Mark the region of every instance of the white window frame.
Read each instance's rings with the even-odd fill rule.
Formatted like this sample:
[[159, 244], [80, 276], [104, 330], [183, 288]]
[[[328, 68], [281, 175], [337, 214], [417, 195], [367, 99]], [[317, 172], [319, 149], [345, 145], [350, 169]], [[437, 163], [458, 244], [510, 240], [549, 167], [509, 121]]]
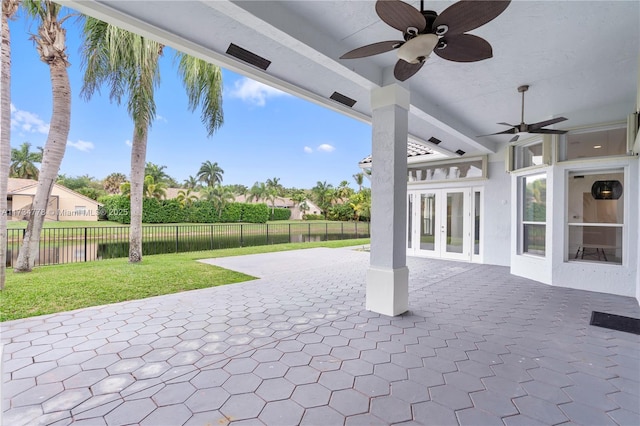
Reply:
[[[520, 175], [517, 177], [518, 187], [518, 244], [517, 255], [532, 256], [538, 258], [547, 258], [548, 229], [547, 222], [547, 217], [545, 214], [545, 220], [544, 222], [524, 220], [525, 208], [526, 182], [528, 178], [543, 175], [547, 185], [549, 182], [549, 175], [546, 170], [542, 171], [537, 170], [534, 172]], [[544, 254], [533, 253], [529, 251], [525, 251], [525, 234], [524, 230], [526, 225], [544, 226], [545, 231]], [[548, 205], [548, 197], [545, 191], [545, 205]]]

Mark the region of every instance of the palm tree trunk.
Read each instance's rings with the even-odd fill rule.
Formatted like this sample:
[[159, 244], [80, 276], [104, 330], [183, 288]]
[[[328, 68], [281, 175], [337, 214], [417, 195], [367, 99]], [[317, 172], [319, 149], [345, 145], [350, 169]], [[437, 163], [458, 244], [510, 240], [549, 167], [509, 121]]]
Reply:
[[146, 153], [148, 129], [148, 123], [141, 119], [135, 121], [132, 147], [131, 154], [131, 173], [130, 180], [131, 184], [130, 201], [131, 216], [129, 240], [129, 263], [136, 263], [142, 261], [142, 210], [144, 186], [144, 173], [146, 161]]
[[0, 87], [1, 91], [0, 148], [0, 290], [4, 289], [6, 274], [7, 236], [7, 197], [11, 150], [10, 145], [10, 95], [11, 65], [10, 32], [8, 24], [8, 20], [15, 12], [18, 6], [17, 2], [7, 1], [2, 1], [1, 42], [1, 78]]
[[49, 132], [45, 147], [35, 196], [32, 204], [32, 208], [22, 246], [14, 270], [16, 272], [28, 272], [32, 270], [38, 257], [40, 237], [50, 195], [59, 171], [60, 165], [65, 152], [70, 125], [71, 95], [71, 90], [67, 70], [67, 65], [60, 59], [49, 62], [53, 96], [53, 109]]

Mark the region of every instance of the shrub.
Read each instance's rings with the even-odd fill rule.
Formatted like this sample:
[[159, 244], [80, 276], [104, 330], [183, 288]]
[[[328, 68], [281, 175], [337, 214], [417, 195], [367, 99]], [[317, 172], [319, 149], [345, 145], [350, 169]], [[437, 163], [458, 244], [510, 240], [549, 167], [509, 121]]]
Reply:
[[121, 195], [114, 195], [112, 196], [101, 197], [100, 202], [103, 203], [104, 209], [104, 215], [108, 220], [124, 224], [130, 224], [130, 201], [128, 197]]
[[266, 223], [269, 217], [269, 210], [266, 204], [252, 204], [246, 203], [243, 207], [243, 212], [241, 220], [244, 222], [253, 223]]
[[243, 211], [244, 207], [244, 203], [231, 202], [233, 203], [227, 203], [224, 207], [220, 219], [221, 222], [227, 223], [234, 222], [238, 222], [242, 221]]
[[192, 205], [186, 208], [186, 221], [196, 223], [212, 223], [216, 222], [218, 218], [218, 214], [215, 210], [213, 205], [210, 201], [202, 200], [198, 200], [194, 202], [193, 201]]
[[322, 215], [309, 214], [305, 214], [304, 216], [303, 214], [303, 220], [324, 220], [324, 216]]
[[331, 207], [328, 212], [328, 219], [336, 221], [348, 221], [353, 219], [354, 215], [354, 211], [352, 207], [348, 204], [338, 204]]
[[286, 208], [275, 208], [272, 213], [271, 215], [271, 219], [269, 219], [273, 221], [284, 220], [289, 220], [291, 216], [291, 210]]

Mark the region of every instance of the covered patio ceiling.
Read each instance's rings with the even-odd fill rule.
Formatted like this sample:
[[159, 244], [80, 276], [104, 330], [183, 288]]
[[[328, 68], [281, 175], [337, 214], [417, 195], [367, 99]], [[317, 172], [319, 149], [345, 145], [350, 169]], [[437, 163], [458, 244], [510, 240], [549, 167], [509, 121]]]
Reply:
[[[480, 138], [476, 136], [508, 129], [497, 122], [520, 123], [520, 99], [517, 87], [524, 84], [531, 85], [526, 97], [525, 121], [530, 123], [561, 116], [569, 118], [555, 128], [568, 129], [590, 124], [622, 120], [637, 109], [640, 38], [640, 3], [633, 1], [513, 1], [499, 17], [470, 33], [486, 39], [493, 46], [493, 58], [479, 62], [457, 64], [432, 55], [420, 72], [405, 82], [411, 93], [409, 124], [410, 139], [425, 143], [439, 153], [452, 157], [460, 149], [468, 155], [496, 152], [510, 140], [508, 135]], [[362, 59], [340, 60], [341, 55], [357, 47], [379, 41], [401, 39], [401, 33], [380, 20], [374, 9], [375, 1], [228, 1], [224, 0], [142, 1], [71, 0], [63, 3], [84, 13], [158, 40], [175, 48], [211, 61], [225, 68], [365, 121], [371, 118], [370, 90], [395, 82], [392, 69], [397, 59], [395, 51]], [[271, 61], [265, 71], [226, 54], [231, 43]], [[425, 1], [425, 9], [439, 13], [455, 2], [451, 1]], [[329, 98], [335, 92], [356, 100], [351, 108]], [[421, 2], [414, 0], [406, 2], [419, 9]], [[431, 137], [440, 140], [438, 146], [428, 141]]]

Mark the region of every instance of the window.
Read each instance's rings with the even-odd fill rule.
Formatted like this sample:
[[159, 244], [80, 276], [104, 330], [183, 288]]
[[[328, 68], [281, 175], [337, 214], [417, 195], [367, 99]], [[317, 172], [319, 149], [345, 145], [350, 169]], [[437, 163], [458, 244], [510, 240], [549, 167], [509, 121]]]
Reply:
[[442, 162], [433, 162], [428, 164], [414, 165], [410, 164], [408, 168], [408, 182], [422, 182], [443, 181], [486, 178], [486, 157], [481, 158]]
[[522, 254], [529, 254], [541, 256], [545, 256], [546, 232], [546, 173], [525, 176], [520, 178], [521, 216], [521, 233], [520, 237]]
[[86, 215], [87, 211], [87, 210], [86, 206], [80, 206], [76, 205], [74, 209], [74, 215], [77, 216], [82, 216]]
[[[625, 185], [623, 169], [582, 172], [575, 171], [568, 174], [568, 260], [575, 261], [606, 262], [610, 264], [622, 264], [622, 244], [624, 220], [624, 193]], [[610, 196], [607, 192], [614, 185], [617, 194]]]
[[506, 171], [512, 171], [531, 167], [547, 165], [551, 165], [551, 156], [552, 146], [550, 137], [539, 137], [532, 140], [525, 141], [524, 143], [517, 143], [507, 147], [505, 161]]
[[625, 155], [627, 150], [627, 131], [624, 124], [611, 126], [585, 129], [571, 131], [560, 138], [559, 155], [561, 161], [574, 160], [585, 158]]

